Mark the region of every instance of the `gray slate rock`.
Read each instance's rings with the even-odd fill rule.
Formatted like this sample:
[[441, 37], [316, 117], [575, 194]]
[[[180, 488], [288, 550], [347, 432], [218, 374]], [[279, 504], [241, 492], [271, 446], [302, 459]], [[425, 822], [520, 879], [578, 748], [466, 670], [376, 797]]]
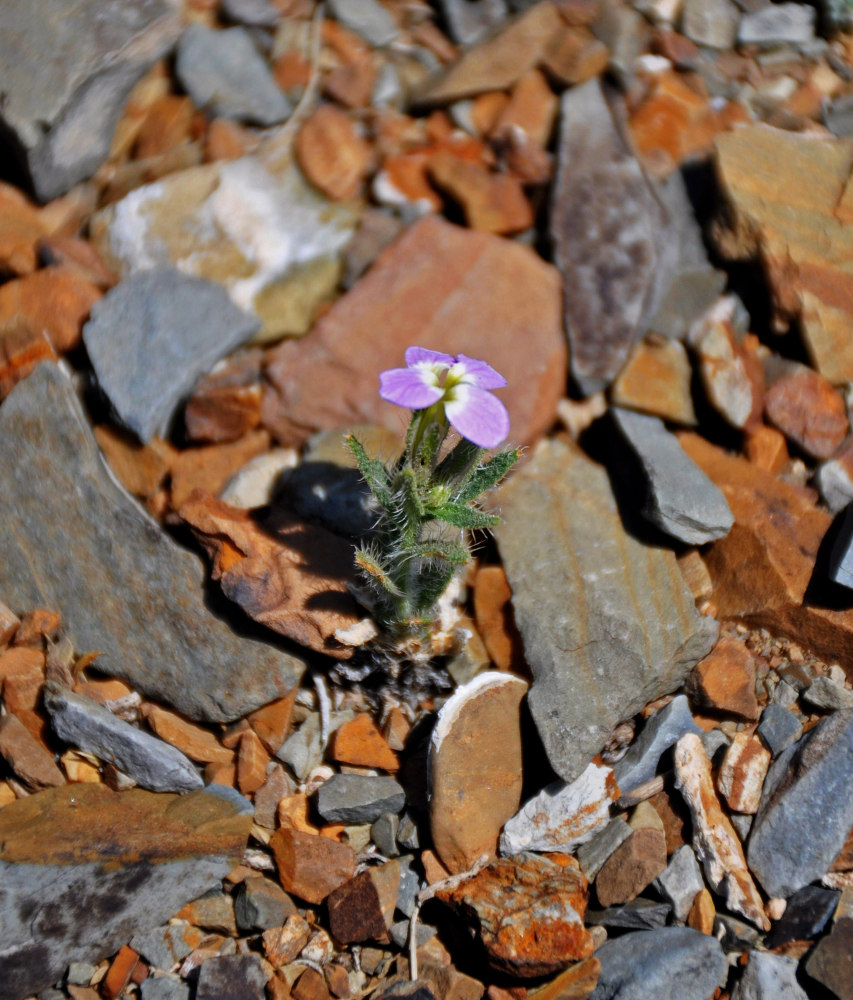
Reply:
[[336, 774], [322, 784], [316, 793], [315, 800], [318, 813], [327, 823], [362, 824], [371, 823], [387, 812], [399, 813], [405, 805], [405, 794], [403, 789], [393, 778], [380, 776], [369, 776], [346, 774]]
[[60, 738], [71, 745], [113, 764], [142, 787], [152, 791], [169, 792], [190, 791], [204, 786], [202, 778], [191, 761], [177, 748], [119, 718], [104, 707], [71, 691], [48, 686], [44, 696], [44, 704], [50, 716], [53, 729]]
[[728, 0], [686, 0], [681, 17], [681, 31], [696, 44], [716, 49], [729, 49], [733, 46], [738, 33], [738, 25], [742, 14], [736, 4]]
[[838, 535], [834, 542], [830, 557], [830, 577], [836, 583], [849, 589], [853, 589], [853, 504], [849, 504], [845, 510]]
[[184, 932], [185, 928], [181, 925], [165, 924], [165, 925], [135, 934], [130, 940], [130, 947], [139, 953], [154, 968], [164, 971], [170, 971], [174, 965], [190, 954], [192, 948], [185, 939]]
[[685, 844], [672, 854], [666, 868], [654, 882], [655, 887], [670, 904], [676, 919], [682, 922], [686, 920], [696, 896], [705, 886], [701, 871], [693, 849], [689, 844]]
[[45, 363], [11, 392], [0, 409], [0, 547], [0, 593], [12, 608], [50, 607], [60, 611], [75, 650], [100, 650], [99, 670], [123, 678], [139, 690], [195, 719], [230, 721], [289, 692], [298, 682], [305, 664], [294, 657], [256, 640], [240, 637], [205, 607], [201, 560], [177, 546], [116, 482], [107, 470], [69, 377], [56, 365]]
[[798, 982], [796, 976], [798, 965], [797, 959], [755, 950], [750, 953], [746, 970], [732, 992], [732, 1000], [808, 1000], [808, 996]]
[[802, 735], [802, 725], [791, 710], [772, 701], [763, 710], [756, 732], [770, 751], [774, 758]]
[[601, 868], [614, 851], [630, 836], [632, 829], [623, 817], [617, 815], [606, 826], [587, 842], [577, 847], [577, 858], [581, 868], [588, 881], [592, 882]]
[[189, 984], [183, 981], [164, 976], [149, 976], [140, 985], [140, 992], [142, 1000], [189, 1000], [190, 992]]
[[835, 710], [853, 707], [853, 692], [824, 675], [819, 675], [811, 683], [802, 695], [804, 701], [811, 706], [824, 710]]
[[774, 923], [764, 942], [765, 948], [774, 949], [790, 941], [808, 940], [819, 936], [824, 930], [836, 911], [841, 895], [840, 891], [827, 889], [819, 886], [807, 885], [793, 894], [788, 901], [785, 911], [780, 919]]
[[451, 38], [460, 45], [471, 46], [482, 40], [506, 20], [509, 13], [505, 0], [479, 0], [473, 3], [469, 0], [439, 0], [439, 6], [445, 19]]
[[259, 320], [234, 306], [225, 290], [218, 284], [184, 274], [170, 267], [139, 271], [118, 284], [93, 306], [90, 319], [83, 328], [83, 338], [99, 384], [122, 422], [145, 442], [155, 435], [164, 435], [180, 402], [189, 395], [199, 376], [210, 370], [219, 359], [249, 339], [260, 328]]
[[282, 926], [288, 917], [298, 913], [297, 907], [283, 889], [269, 878], [246, 878], [240, 885], [234, 895], [234, 914], [238, 928], [245, 933], [249, 933]]
[[267, 976], [263, 969], [259, 956], [253, 954], [217, 956], [209, 959], [201, 964], [194, 1000], [265, 1000], [265, 988]]
[[237, 27], [224, 30], [215, 30], [200, 24], [191, 24], [185, 30], [178, 44], [175, 68], [179, 80], [197, 106], [210, 114], [262, 126], [270, 126], [281, 122], [289, 116], [292, 110], [290, 103], [275, 81], [269, 67], [254, 45], [250, 36], [244, 29]]
[[107, 156], [116, 124], [132, 87], [154, 62], [169, 51], [181, 29], [175, 5], [162, 0], [78, 0], [70, 17], [67, 0], [3, 0], [0, 22], [0, 63], [4, 98], [0, 110], [0, 122], [9, 132], [26, 167], [37, 197], [44, 202], [65, 193], [75, 184], [91, 176]]
[[656, 930], [630, 933], [602, 945], [595, 953], [602, 966], [598, 983], [588, 1000], [707, 1000], [724, 981], [727, 973], [727, 962], [719, 943], [712, 937], [687, 928], [665, 927]]
[[643, 728], [625, 754], [614, 766], [614, 775], [620, 790], [624, 794], [641, 785], [655, 776], [661, 756], [685, 733], [691, 732], [701, 736], [703, 731], [694, 723], [687, 698], [684, 694], [677, 696], [647, 720]]
[[636, 714], [647, 702], [678, 687], [692, 667], [710, 650], [718, 631], [717, 622], [699, 615], [671, 551], [640, 543], [625, 532], [605, 470], [584, 457], [575, 447], [556, 440], [543, 444], [528, 463], [494, 494], [503, 519], [494, 531], [512, 591], [514, 611], [534, 680], [527, 700], [553, 769], [567, 782], [574, 780], [603, 746], [620, 720]]
[[415, 859], [412, 855], [406, 855], [397, 860], [400, 870], [400, 883], [396, 905], [396, 909], [410, 919], [416, 908], [421, 885], [419, 870], [416, 866]]
[[399, 817], [394, 813], [383, 813], [371, 826], [371, 838], [379, 853], [385, 857], [390, 858], [396, 857], [400, 853], [397, 842], [397, 834], [399, 826]]
[[363, 38], [373, 47], [382, 47], [388, 45], [396, 39], [399, 33], [396, 24], [387, 10], [376, 0], [328, 0], [331, 15], [340, 23]]
[[643, 512], [646, 519], [674, 538], [691, 545], [702, 545], [726, 536], [734, 523], [734, 517], [723, 493], [684, 451], [678, 441], [658, 417], [610, 407], [614, 421], [640, 461], [648, 482], [649, 493]]
[[253, 27], [272, 28], [277, 24], [281, 16], [279, 12], [269, 0], [221, 0], [221, 11], [226, 18], [233, 22]]
[[847, 917], [836, 920], [830, 934], [821, 939], [806, 961], [806, 970], [811, 977], [828, 988], [836, 996], [845, 1000], [853, 995], [853, 963], [850, 958], [853, 954], [853, 919]]
[[740, 45], [756, 45], [760, 47], [769, 47], [786, 43], [798, 45], [803, 45], [813, 41], [815, 33], [815, 24], [816, 12], [814, 7], [798, 3], [774, 3], [757, 12], [744, 15], [740, 22], [737, 39]]
[[591, 926], [601, 926], [607, 929], [641, 931], [659, 928], [666, 924], [671, 912], [670, 904], [638, 897], [623, 905], [609, 907], [604, 910], [587, 910], [584, 921]]
[[823, 108], [823, 116], [824, 124], [837, 136], [845, 138], [853, 137], [853, 94], [846, 94], [833, 100]]
[[786, 897], [824, 875], [840, 851], [853, 825], [853, 796], [849, 793], [853, 783], [853, 709], [845, 709], [824, 719], [778, 756], [769, 769], [748, 844], [747, 862], [769, 897]]

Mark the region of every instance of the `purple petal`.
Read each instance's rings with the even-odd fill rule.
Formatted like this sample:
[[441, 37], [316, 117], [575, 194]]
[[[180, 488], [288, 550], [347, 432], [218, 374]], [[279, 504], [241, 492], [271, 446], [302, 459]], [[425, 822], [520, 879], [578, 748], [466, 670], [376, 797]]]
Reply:
[[398, 368], [385, 371], [380, 374], [380, 397], [389, 402], [411, 409], [423, 409], [438, 401], [443, 396], [443, 390], [436, 384], [437, 376], [431, 370], [414, 370], [410, 368]]
[[509, 416], [504, 404], [489, 392], [474, 385], [462, 383], [451, 390], [452, 399], [445, 403], [445, 412], [452, 426], [463, 437], [482, 448], [494, 448], [506, 438], [509, 432]]
[[464, 367], [464, 381], [483, 389], [493, 389], [506, 386], [507, 380], [486, 362], [460, 354], [456, 362]]
[[405, 360], [407, 365], [412, 366], [420, 363], [435, 364], [448, 367], [453, 364], [456, 360], [453, 356], [424, 348], [415, 346], [410, 346], [405, 353]]

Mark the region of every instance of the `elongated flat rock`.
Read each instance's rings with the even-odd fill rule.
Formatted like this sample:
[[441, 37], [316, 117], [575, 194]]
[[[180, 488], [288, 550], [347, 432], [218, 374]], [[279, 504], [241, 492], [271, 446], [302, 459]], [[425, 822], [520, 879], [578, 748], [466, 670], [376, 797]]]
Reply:
[[602, 747], [619, 721], [634, 714], [648, 701], [674, 689], [710, 649], [717, 634], [717, 622], [698, 615], [672, 552], [643, 544], [625, 532], [605, 470], [584, 457], [578, 449], [560, 441], [549, 441], [495, 495], [504, 522], [494, 530], [512, 591], [514, 612], [534, 679], [528, 702], [552, 766], [565, 781], [573, 781]]
[[176, 545], [117, 484], [107, 470], [71, 382], [60, 367], [46, 362], [11, 392], [0, 410], [0, 547], [0, 592], [12, 608], [49, 607], [60, 611], [76, 651], [100, 651], [99, 669], [123, 678], [150, 697], [167, 702], [191, 718], [219, 721], [234, 719], [289, 692], [298, 681], [304, 666], [299, 659], [258, 641], [239, 636], [205, 607], [201, 560]]
[[252, 805], [232, 789], [215, 786], [183, 795], [157, 794], [137, 789], [117, 794], [102, 785], [75, 784], [33, 795], [5, 806], [0, 814], [0, 999], [21, 1000], [58, 981], [71, 961], [96, 963], [128, 942], [133, 935], [161, 926], [187, 903], [220, 883], [241, 857], [252, 822]]

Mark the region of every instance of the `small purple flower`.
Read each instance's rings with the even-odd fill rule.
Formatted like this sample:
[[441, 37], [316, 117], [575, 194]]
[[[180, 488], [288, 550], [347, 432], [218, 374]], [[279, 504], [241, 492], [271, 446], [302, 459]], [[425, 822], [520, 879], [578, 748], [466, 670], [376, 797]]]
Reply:
[[455, 356], [418, 347], [409, 347], [405, 354], [406, 368], [390, 369], [380, 374], [380, 397], [387, 401], [413, 410], [425, 409], [442, 401], [447, 420], [461, 436], [482, 448], [494, 448], [506, 438], [509, 432], [509, 416], [505, 407], [489, 390], [506, 386], [506, 380], [487, 363], [461, 354]]

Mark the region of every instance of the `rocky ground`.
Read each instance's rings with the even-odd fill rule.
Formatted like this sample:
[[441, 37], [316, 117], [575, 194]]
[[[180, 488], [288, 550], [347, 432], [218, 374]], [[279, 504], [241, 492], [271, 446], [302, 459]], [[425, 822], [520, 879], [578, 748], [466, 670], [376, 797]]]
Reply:
[[[852, 1000], [853, 984], [853, 515], [844, 512], [853, 496], [853, 10], [847, 0], [810, 4], [744, 0], [116, 0], [5, 0], [0, 25], [0, 400], [0, 998], [188, 1000], [586, 1000]], [[369, 533], [374, 513], [341, 438], [355, 426], [373, 455], [398, 451], [406, 415], [377, 397], [378, 377], [413, 344], [488, 360], [510, 383], [501, 393], [525, 459], [487, 501], [503, 518], [448, 601], [449, 638], [427, 664], [379, 655], [366, 610], [354, 597], [353, 543]]]

